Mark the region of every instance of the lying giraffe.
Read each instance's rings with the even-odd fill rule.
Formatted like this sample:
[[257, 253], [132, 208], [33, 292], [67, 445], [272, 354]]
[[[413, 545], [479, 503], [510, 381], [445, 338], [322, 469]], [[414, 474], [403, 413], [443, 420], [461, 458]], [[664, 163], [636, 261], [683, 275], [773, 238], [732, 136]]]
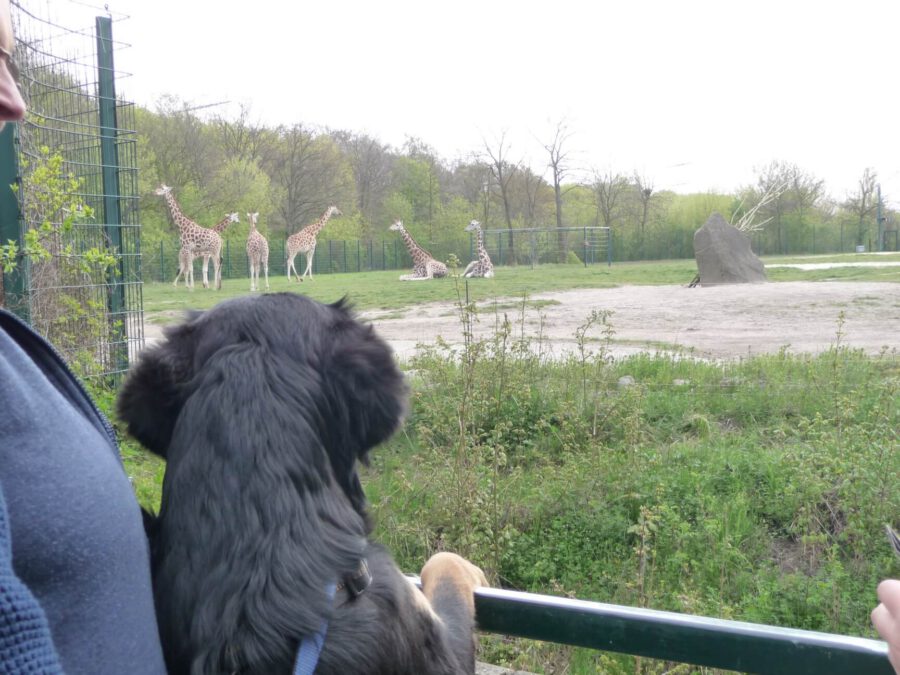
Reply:
[[[155, 194], [165, 198], [175, 225], [180, 230], [182, 250], [187, 247], [192, 256], [209, 254], [213, 258], [214, 272], [214, 281], [217, 290], [221, 288], [221, 258], [222, 240], [220, 235], [211, 229], [201, 227], [195, 222], [183, 215], [172, 193], [172, 187], [162, 184], [155, 190]], [[209, 288], [207, 259], [205, 256], [203, 270], [203, 280], [204, 288]]]
[[260, 266], [264, 267], [266, 289], [269, 290], [268, 269], [269, 246], [265, 237], [257, 230], [256, 225], [259, 212], [247, 213], [250, 225], [246, 248], [249, 261], [250, 271], [250, 290], [255, 292], [258, 288]]
[[[195, 257], [189, 246], [182, 246], [179, 252], [179, 269], [173, 284], [177, 288], [179, 278], [184, 275], [185, 283], [186, 287], [193, 289], [193, 261]], [[224, 231], [229, 224], [240, 222], [237, 213], [231, 213], [210, 229], [220, 234]], [[211, 255], [209, 252], [203, 254], [203, 260], [204, 278], [206, 278], [206, 273]]]
[[[333, 216], [341, 216], [341, 211], [332, 204], [318, 221], [305, 227], [287, 239], [287, 275], [290, 282], [292, 268], [300, 283], [308, 273], [312, 280], [312, 264], [316, 246], [316, 236], [328, 220]], [[298, 275], [294, 263], [295, 256], [302, 251], [306, 257], [306, 268], [302, 276]]]
[[423, 280], [447, 276], [449, 270], [445, 264], [437, 260], [417, 244], [399, 219], [388, 228], [393, 231], [399, 231], [413, 260], [413, 274], [400, 276], [401, 281]]
[[478, 220], [472, 220], [469, 225], [464, 230], [468, 232], [476, 231], [476, 250], [477, 256], [476, 260], [471, 261], [464, 271], [462, 276], [472, 278], [476, 277], [491, 278], [494, 276], [494, 268], [484, 244], [484, 238], [483, 231]]

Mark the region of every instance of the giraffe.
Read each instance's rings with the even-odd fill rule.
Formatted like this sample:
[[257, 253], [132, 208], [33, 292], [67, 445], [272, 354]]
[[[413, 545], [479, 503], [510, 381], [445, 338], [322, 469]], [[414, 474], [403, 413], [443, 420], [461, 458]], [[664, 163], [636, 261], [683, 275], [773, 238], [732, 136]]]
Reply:
[[419, 246], [405, 228], [399, 219], [388, 228], [393, 231], [399, 231], [413, 260], [413, 274], [400, 276], [401, 281], [423, 280], [447, 276], [448, 270], [445, 264], [435, 259], [425, 250]]
[[[173, 283], [176, 288], [179, 278], [184, 275], [185, 283], [188, 288], [193, 289], [193, 263], [194, 257], [193, 253], [188, 246], [182, 246], [179, 252], [179, 270]], [[224, 231], [229, 224], [240, 222], [237, 212], [226, 215], [224, 219], [210, 229], [220, 234]], [[211, 254], [207, 253], [203, 255], [203, 264], [204, 270], [208, 269], [208, 265]]]
[[477, 277], [492, 278], [494, 275], [494, 268], [487, 251], [484, 246], [484, 237], [481, 225], [478, 220], [472, 220], [464, 230], [468, 232], [476, 231], [476, 245], [477, 259], [470, 262], [464, 271], [462, 276], [472, 278]]
[[[162, 184], [155, 191], [156, 195], [164, 197], [168, 206], [174, 222], [180, 232], [182, 249], [187, 247], [192, 256], [209, 254], [213, 258], [214, 272], [214, 282], [217, 290], [221, 288], [221, 256], [222, 240], [219, 234], [211, 229], [201, 227], [196, 223], [183, 215], [172, 193], [172, 187]], [[208, 275], [208, 258], [204, 256], [203, 275], [204, 288], [209, 288]]]
[[[290, 282], [292, 268], [300, 283], [308, 273], [312, 280], [312, 264], [316, 246], [316, 236], [328, 220], [334, 215], [338, 216], [342, 215], [341, 211], [335, 206], [331, 204], [319, 220], [305, 227], [287, 239], [287, 275]], [[302, 276], [298, 275], [294, 263], [295, 256], [302, 251], [306, 257], [306, 268]]]
[[250, 227], [246, 248], [249, 261], [250, 271], [250, 290], [255, 292], [258, 288], [260, 267], [262, 266], [265, 271], [265, 277], [266, 289], [269, 290], [268, 271], [268, 266], [269, 248], [267, 240], [256, 228], [256, 224], [259, 213], [247, 213]]

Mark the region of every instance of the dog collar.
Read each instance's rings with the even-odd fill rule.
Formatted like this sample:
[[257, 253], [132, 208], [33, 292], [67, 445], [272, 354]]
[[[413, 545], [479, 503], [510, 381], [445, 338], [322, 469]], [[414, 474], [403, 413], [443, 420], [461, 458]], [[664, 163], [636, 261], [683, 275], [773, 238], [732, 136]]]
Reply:
[[[317, 665], [324, 643], [327, 631], [328, 621], [323, 621], [319, 631], [313, 635], [303, 638], [298, 649], [294, 667], [293, 675], [312, 675]], [[326, 590], [330, 599], [334, 598], [336, 591], [346, 588], [351, 600], [362, 594], [369, 586], [373, 580], [367, 562], [366, 558], [361, 558], [357, 570], [351, 575], [346, 576], [340, 584], [329, 584]]]
[[352, 574], [344, 577], [343, 581], [337, 585], [337, 590], [346, 589], [351, 600], [362, 594], [370, 585], [373, 579], [368, 566], [366, 558], [361, 558], [357, 570]]

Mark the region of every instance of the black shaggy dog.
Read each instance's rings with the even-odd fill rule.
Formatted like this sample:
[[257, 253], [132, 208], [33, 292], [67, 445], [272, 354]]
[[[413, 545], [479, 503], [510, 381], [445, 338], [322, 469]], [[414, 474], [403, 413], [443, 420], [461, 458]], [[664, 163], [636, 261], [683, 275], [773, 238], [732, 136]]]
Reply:
[[167, 665], [172, 674], [291, 674], [301, 640], [328, 626], [316, 673], [465, 673], [474, 671], [474, 586], [486, 584], [480, 570], [455, 554], [441, 553], [431, 558], [422, 570], [423, 593], [401, 574], [387, 551], [367, 539], [371, 529], [355, 464], [396, 430], [406, 409], [407, 389], [389, 348], [372, 329], [356, 321], [343, 301], [327, 306], [298, 295], [286, 293], [232, 299], [167, 331], [167, 341], [146, 351], [127, 379], [118, 402], [119, 413], [136, 439], [167, 460], [160, 513], [149, 525], [157, 613]]

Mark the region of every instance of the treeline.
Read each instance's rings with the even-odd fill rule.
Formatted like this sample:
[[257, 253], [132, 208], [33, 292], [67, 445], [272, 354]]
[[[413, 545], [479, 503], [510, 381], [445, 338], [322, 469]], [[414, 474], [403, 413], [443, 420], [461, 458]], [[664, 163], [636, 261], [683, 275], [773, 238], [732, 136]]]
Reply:
[[[345, 215], [328, 223], [323, 239], [361, 240], [365, 244], [392, 238], [386, 228], [400, 217], [418, 241], [439, 255], [442, 250], [460, 250], [469, 239], [463, 228], [474, 217], [487, 229], [607, 226], [613, 229], [615, 260], [693, 257], [692, 234], [716, 210], [733, 222], [751, 213], [756, 224], [765, 223], [764, 229], [753, 234], [754, 248], [761, 254], [846, 251], [858, 244], [877, 247], [877, 174], [866, 168], [855, 192], [842, 202], [825, 193], [824, 181], [792, 164], [775, 161], [760, 171], [756, 183], [731, 194], [677, 194], [639, 174], [595, 171], [589, 174], [569, 162], [575, 144], [562, 123], [545, 145], [547, 170], [541, 175], [512, 155], [505, 135], [485, 145], [482, 153], [448, 163], [423, 140], [411, 137], [398, 149], [368, 134], [315, 128], [300, 123], [273, 127], [254, 123], [247, 107], [234, 120], [221, 117], [201, 118], [185, 101], [165, 96], [153, 110], [136, 109], [141, 183], [143, 238], [148, 247], [177, 237], [162, 200], [152, 193], [161, 182], [172, 186], [184, 213], [203, 226], [211, 226], [233, 211], [239, 212], [242, 224], [229, 227], [224, 236], [234, 245], [246, 239], [246, 211], [260, 211], [260, 230], [271, 238], [285, 237], [317, 219], [330, 203], [338, 205]], [[560, 236], [559, 261], [565, 260], [567, 242]], [[896, 214], [885, 212], [889, 228]], [[516, 256], [515, 248], [508, 247], [504, 256]], [[767, 194], [769, 200], [752, 212]]]

